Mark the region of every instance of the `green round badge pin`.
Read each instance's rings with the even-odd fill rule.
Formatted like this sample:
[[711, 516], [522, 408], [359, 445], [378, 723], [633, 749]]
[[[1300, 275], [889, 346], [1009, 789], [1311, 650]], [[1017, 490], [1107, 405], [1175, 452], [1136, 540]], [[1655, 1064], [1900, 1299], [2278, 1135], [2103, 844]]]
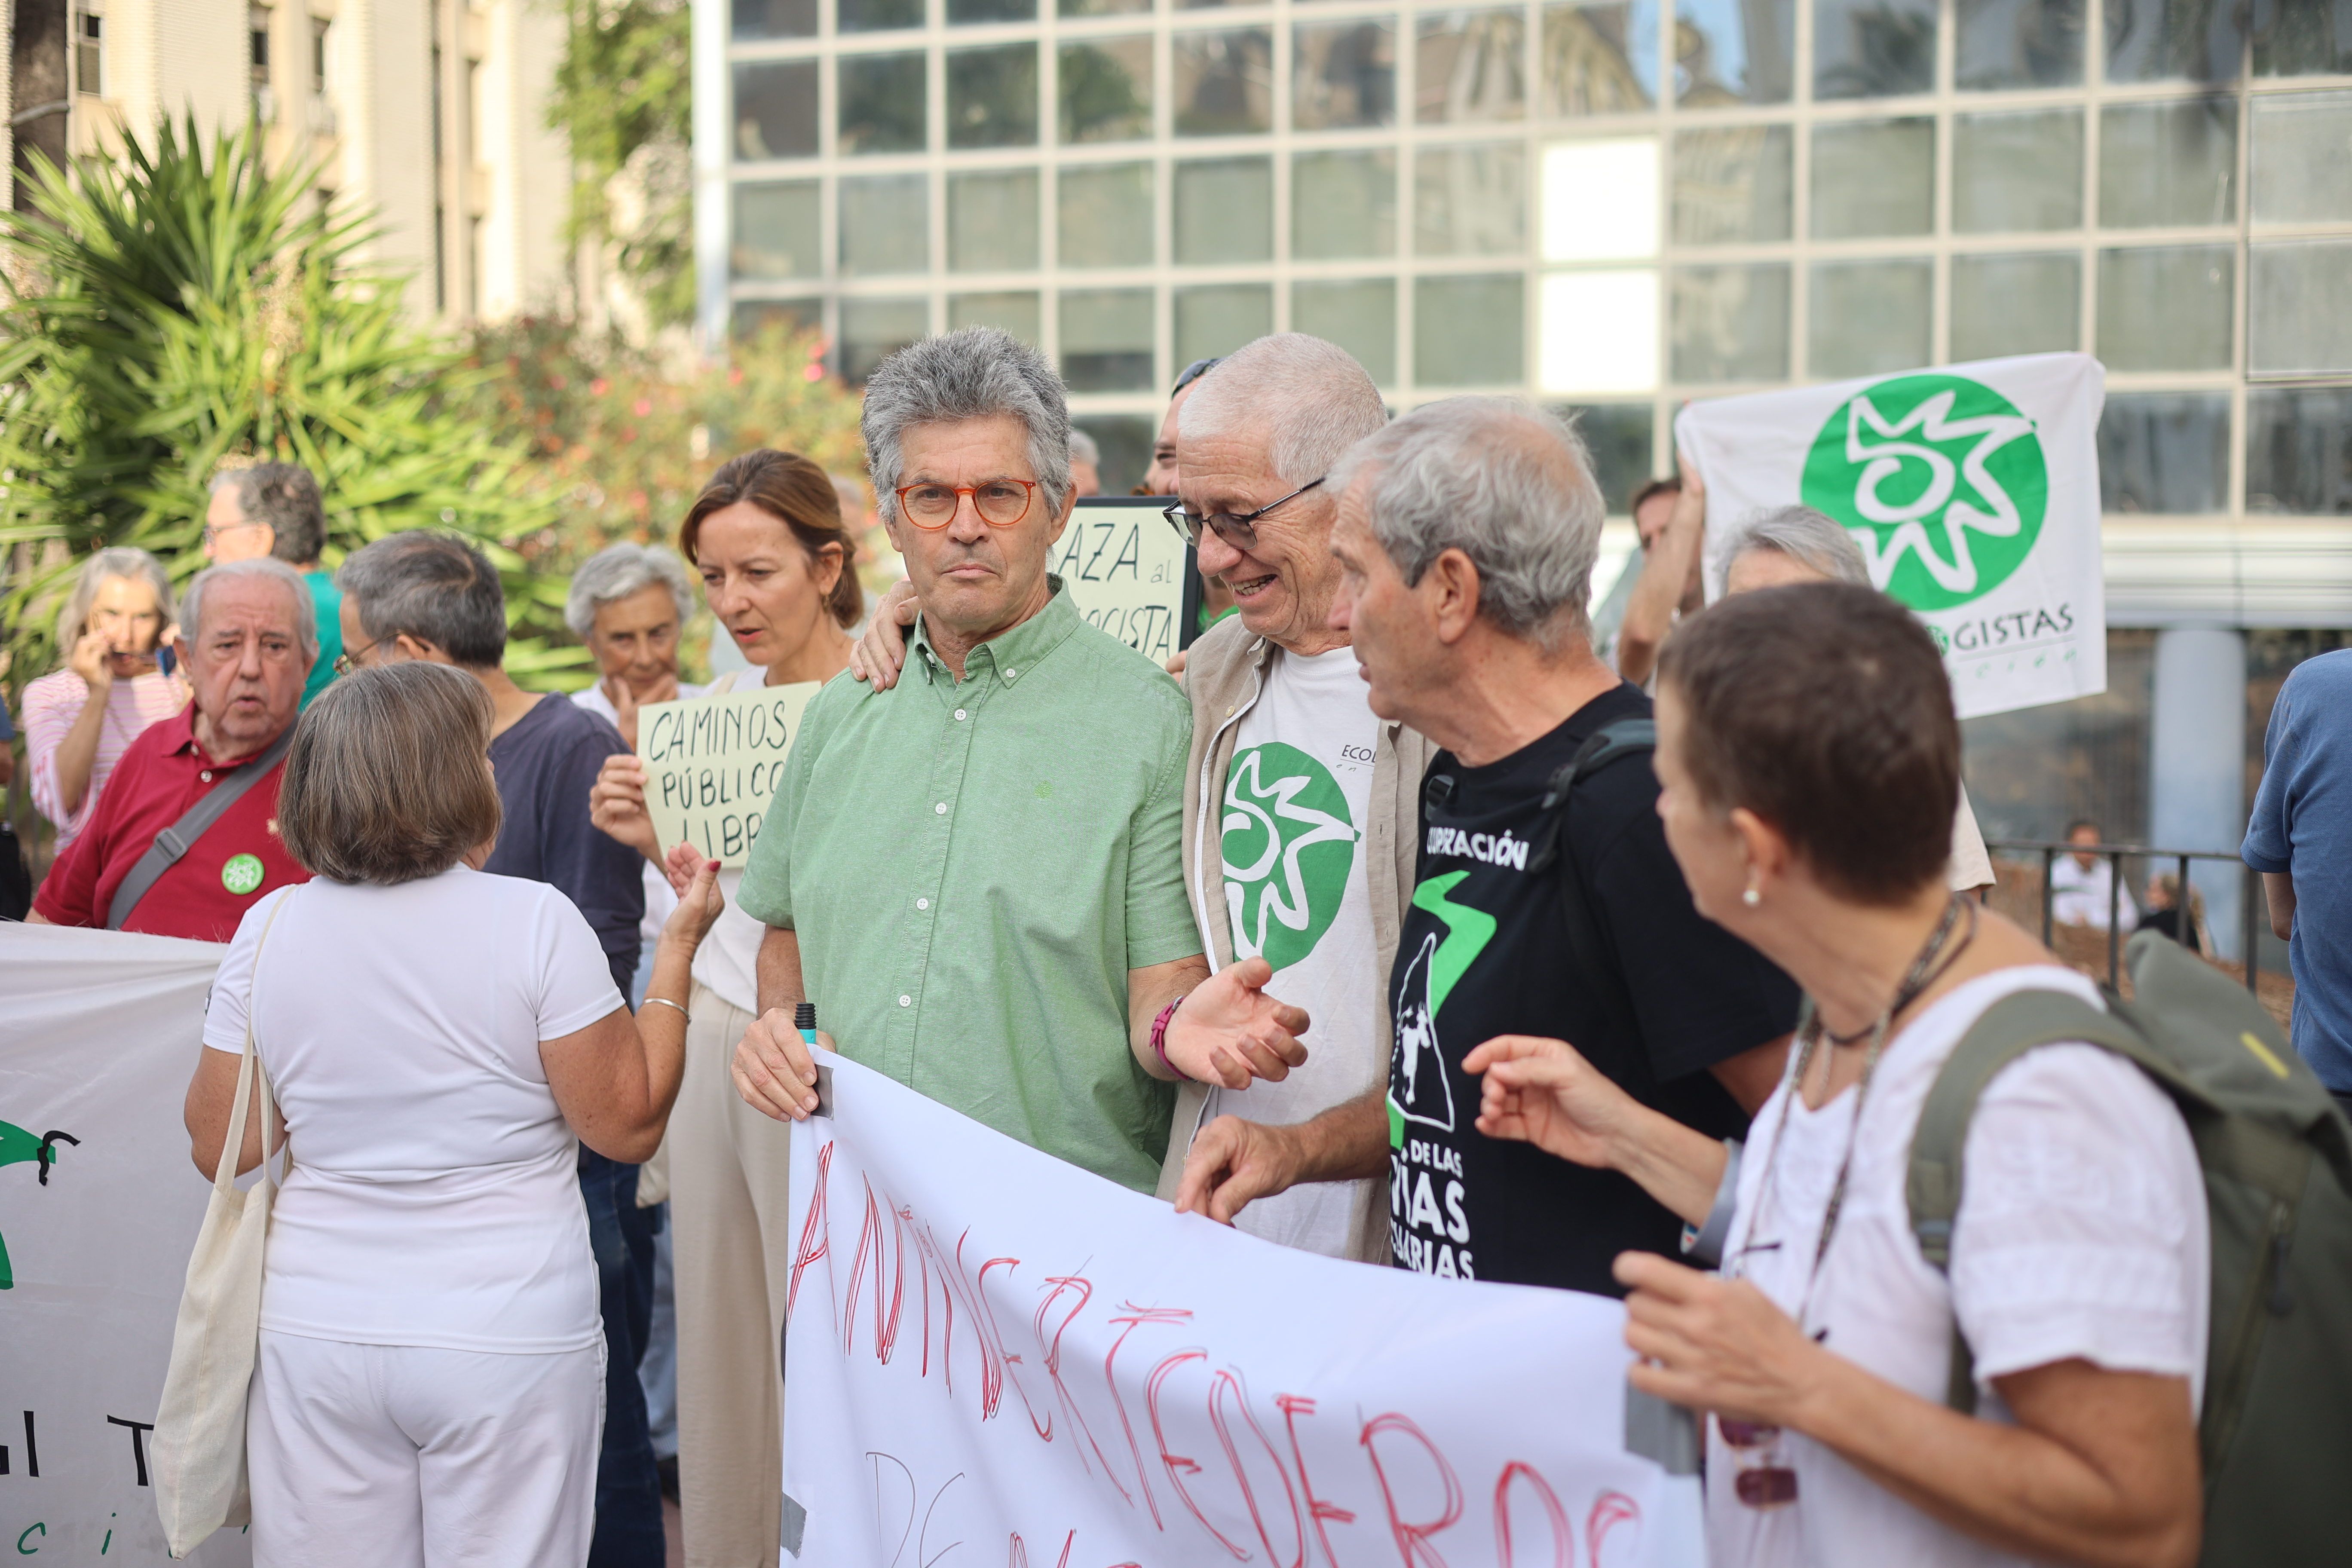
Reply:
[[1933, 611], [1967, 604], [2005, 582], [2032, 553], [2047, 510], [2050, 472], [2035, 425], [2000, 393], [1979, 381], [1942, 373], [1894, 377], [1864, 388], [1836, 409], [1817, 435], [1801, 472], [1801, 499], [1854, 531], [1878, 585], [1915, 610]]
[[265, 876], [263, 862], [252, 853], [239, 853], [226, 861], [221, 869], [221, 884], [231, 893], [241, 896], [251, 894], [261, 886]]

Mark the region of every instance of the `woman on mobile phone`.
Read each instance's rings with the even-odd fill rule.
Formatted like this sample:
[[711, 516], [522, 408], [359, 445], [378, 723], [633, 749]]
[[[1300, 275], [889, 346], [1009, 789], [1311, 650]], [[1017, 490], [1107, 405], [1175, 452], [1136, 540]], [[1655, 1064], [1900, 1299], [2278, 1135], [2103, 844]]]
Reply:
[[158, 559], [142, 549], [121, 547], [99, 551], [84, 564], [58, 622], [58, 643], [68, 651], [66, 667], [28, 683], [24, 691], [24, 715], [32, 795], [37, 810], [58, 827], [57, 847], [62, 849], [79, 834], [119, 757], [145, 727], [179, 712], [190, 698], [163, 640], [176, 613], [171, 583]]

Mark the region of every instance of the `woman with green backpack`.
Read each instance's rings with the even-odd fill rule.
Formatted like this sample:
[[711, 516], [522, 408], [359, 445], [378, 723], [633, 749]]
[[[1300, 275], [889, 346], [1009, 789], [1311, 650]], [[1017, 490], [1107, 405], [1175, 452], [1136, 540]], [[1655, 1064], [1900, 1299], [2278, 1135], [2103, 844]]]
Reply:
[[1948, 680], [1935, 643], [1904, 607], [1865, 587], [1814, 583], [1728, 598], [1687, 623], [1664, 651], [1658, 711], [1659, 812], [1698, 910], [1786, 968], [1810, 997], [1785, 1079], [1738, 1152], [1637, 1105], [1561, 1042], [1507, 1037], [1484, 1044], [1465, 1065], [1486, 1075], [1479, 1130], [1629, 1174], [1693, 1226], [1702, 1256], [1720, 1237], [1720, 1274], [1642, 1253], [1621, 1255], [1635, 1388], [1705, 1414], [1711, 1558], [1737, 1568], [1935, 1568], [2032, 1562], [2164, 1568], [2198, 1558], [2201, 1521], [2198, 1415], [2207, 1360], [2210, 1237], [2203, 1174], [2180, 1111], [2134, 1062], [2093, 1043], [2046, 1043], [1988, 1079], [1964, 1123], [1966, 1184], [1937, 1260], [1914, 1226], [1913, 1142], [1943, 1066], [1988, 1012], [2020, 993], [2053, 993], [2096, 1009], [2100, 994], [2019, 929], [1945, 885], [1961, 753]]

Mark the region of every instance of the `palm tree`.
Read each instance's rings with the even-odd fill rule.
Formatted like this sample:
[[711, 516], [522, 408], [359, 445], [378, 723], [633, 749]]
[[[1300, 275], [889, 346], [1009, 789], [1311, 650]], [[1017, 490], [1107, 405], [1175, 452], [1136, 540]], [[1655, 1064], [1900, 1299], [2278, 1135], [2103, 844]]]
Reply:
[[[529, 574], [524, 553], [554, 521], [553, 508], [518, 483], [519, 451], [497, 440], [460, 406], [478, 372], [403, 320], [401, 277], [362, 262], [374, 220], [335, 214], [317, 198], [310, 167], [270, 172], [251, 129], [205, 141], [194, 121], [159, 127], [152, 146], [128, 135], [119, 163], [89, 162], [69, 173], [36, 158], [33, 214], [0, 214], [6, 290], [0, 298], [0, 548], [17, 546], [1, 607], [18, 684], [55, 661], [47, 603], [90, 550], [130, 543], [155, 552], [183, 582], [196, 571], [207, 482], [225, 463], [268, 460], [301, 463], [318, 476], [329, 512], [328, 563], [383, 533], [425, 525], [455, 529], [485, 544], [505, 572], [517, 630], [553, 627], [560, 615], [562, 582]], [[520, 672], [551, 673], [586, 658], [524, 637], [515, 649]]]

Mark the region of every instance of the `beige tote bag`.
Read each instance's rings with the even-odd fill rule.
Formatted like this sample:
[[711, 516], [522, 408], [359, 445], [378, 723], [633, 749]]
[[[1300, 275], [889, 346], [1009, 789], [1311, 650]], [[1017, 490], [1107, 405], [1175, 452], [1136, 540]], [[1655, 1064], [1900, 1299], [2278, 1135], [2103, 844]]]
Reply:
[[[247, 1023], [234, 1104], [207, 1209], [190, 1260], [151, 1448], [159, 1512], [172, 1556], [182, 1559], [222, 1526], [247, 1524], [250, 1516], [246, 1452], [248, 1391], [257, 1355], [258, 1317], [266, 1243], [275, 1189], [268, 1156], [276, 1105], [256, 1050], [254, 1026], [261, 949], [290, 894], [274, 909], [257, 942], [247, 1005]], [[257, 1079], [264, 1109], [261, 1178], [242, 1193], [234, 1184], [253, 1086]]]

